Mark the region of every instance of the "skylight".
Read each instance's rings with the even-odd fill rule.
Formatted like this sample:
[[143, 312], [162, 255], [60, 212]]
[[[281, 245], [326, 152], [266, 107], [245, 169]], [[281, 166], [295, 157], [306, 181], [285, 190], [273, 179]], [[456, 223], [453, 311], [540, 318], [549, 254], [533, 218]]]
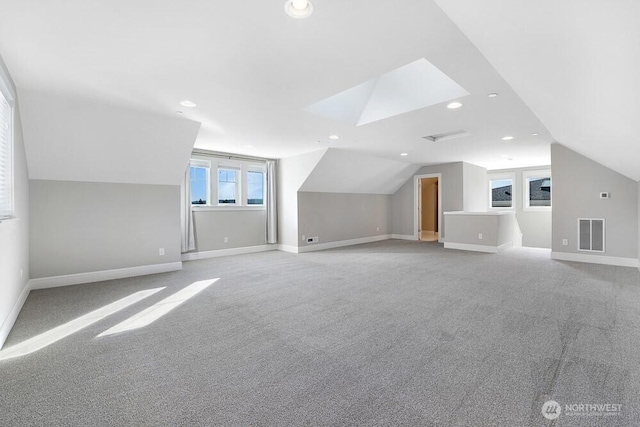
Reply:
[[469, 95], [467, 91], [424, 58], [423, 58], [384, 74], [311, 105], [303, 110], [328, 118], [338, 120], [359, 126], [385, 119]]

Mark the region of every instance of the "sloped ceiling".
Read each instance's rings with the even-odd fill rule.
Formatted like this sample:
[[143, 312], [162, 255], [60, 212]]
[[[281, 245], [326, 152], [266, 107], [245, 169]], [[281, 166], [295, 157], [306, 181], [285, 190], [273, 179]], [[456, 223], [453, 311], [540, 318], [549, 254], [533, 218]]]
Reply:
[[[0, 51], [19, 89], [59, 93], [165, 116], [182, 109], [184, 117], [203, 123], [195, 145], [204, 149], [280, 159], [328, 147], [353, 150], [405, 163], [434, 163], [465, 161], [491, 168], [548, 164], [551, 138], [544, 126], [472, 44], [432, 0], [315, 0], [314, 14], [307, 19], [291, 19], [284, 11], [285, 0], [222, 1], [202, 0], [117, 0], [101, 1], [79, 0], [0, 1]], [[359, 126], [305, 112], [303, 108], [422, 58], [427, 60], [470, 94], [461, 98], [463, 108], [448, 110], [445, 102]], [[462, 129], [472, 136], [440, 144], [426, 142], [422, 137]], [[185, 98], [199, 104], [190, 109], [179, 106]], [[329, 134], [339, 134], [339, 141], [328, 141]], [[500, 140], [505, 135], [516, 137], [510, 143]], [[487, 98], [490, 92], [499, 92], [499, 98]]]
[[538, 117], [558, 142], [635, 180], [640, 180], [640, 134], [637, 129], [640, 116], [640, 24], [640, 2], [636, 0], [601, 1], [597, 0], [491, 0], [487, 1], [467, 0], [435, 0], [439, 5], [480, 51]]
[[417, 165], [412, 165], [402, 162], [377, 157], [349, 150], [329, 148], [302, 185], [298, 191], [347, 193], [382, 194], [392, 194], [412, 176], [421, 166]]
[[186, 167], [200, 126], [197, 122], [173, 116], [165, 116], [79, 98], [19, 89], [18, 93], [30, 179], [123, 183], [179, 185]]

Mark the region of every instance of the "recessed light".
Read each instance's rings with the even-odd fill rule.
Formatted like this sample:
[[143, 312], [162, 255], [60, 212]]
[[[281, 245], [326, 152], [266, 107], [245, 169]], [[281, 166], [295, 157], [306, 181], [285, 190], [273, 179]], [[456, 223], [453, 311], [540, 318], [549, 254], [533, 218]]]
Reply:
[[288, 0], [285, 4], [285, 10], [288, 15], [293, 18], [300, 19], [305, 18], [309, 16], [313, 13], [314, 8], [312, 3], [308, 0]]
[[512, 136], [506, 136], [501, 139], [505, 141], [513, 140], [515, 138]]
[[490, 98], [494, 98], [498, 96], [498, 94], [496, 93], [492, 93], [488, 94], [488, 97]]
[[459, 102], [452, 102], [447, 105], [447, 108], [451, 109], [455, 109], [460, 108], [463, 104]]
[[333, 134], [329, 136], [329, 139], [334, 140], [338, 140], [340, 137], [337, 135]]
[[533, 133], [532, 136], [537, 136], [540, 134], [536, 133]]
[[197, 106], [197, 104], [193, 102], [188, 100], [183, 100], [185, 101], [180, 102], [180, 106], [181, 104], [182, 106], [192, 108]]
[[404, 156], [402, 157], [407, 156], [408, 156], [408, 153], [401, 153], [400, 156]]

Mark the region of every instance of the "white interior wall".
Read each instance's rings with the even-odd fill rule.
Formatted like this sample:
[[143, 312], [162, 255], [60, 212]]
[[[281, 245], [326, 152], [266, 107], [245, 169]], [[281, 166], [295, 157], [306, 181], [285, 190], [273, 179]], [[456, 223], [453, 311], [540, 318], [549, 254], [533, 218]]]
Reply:
[[[19, 98], [15, 108], [14, 123], [14, 191], [15, 219], [7, 220], [0, 222], [0, 348], [2, 347], [28, 294], [28, 281], [30, 276], [29, 263], [29, 200], [28, 171], [23, 139]], [[16, 90], [8, 70], [0, 56], [0, 73], [4, 81], [8, 82], [14, 95]]]
[[298, 191], [302, 185], [326, 152], [326, 149], [278, 160], [277, 185], [277, 200], [279, 243], [283, 249], [290, 249], [297, 248], [299, 244], [298, 231]]

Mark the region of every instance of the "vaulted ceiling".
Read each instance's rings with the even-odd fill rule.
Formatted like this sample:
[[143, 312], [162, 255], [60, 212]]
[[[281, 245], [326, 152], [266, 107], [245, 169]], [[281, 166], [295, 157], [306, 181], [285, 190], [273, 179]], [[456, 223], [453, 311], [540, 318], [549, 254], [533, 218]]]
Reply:
[[[570, 25], [576, 15], [586, 14], [584, 26], [591, 22], [595, 1], [569, 1], [565, 7], [549, 1], [531, 2], [504, 0], [477, 2], [461, 0], [441, 1], [443, 10], [432, 0], [314, 0], [315, 13], [307, 19], [295, 20], [284, 14], [284, 0], [258, 0], [241, 2], [145, 0], [86, 1], [4, 0], [0, 2], [0, 51], [20, 91], [55, 94], [91, 103], [102, 102], [159, 116], [185, 118], [202, 123], [195, 145], [199, 148], [278, 158], [330, 147], [342, 148], [408, 163], [434, 163], [464, 161], [491, 168], [549, 164], [549, 143], [557, 140], [628, 175], [640, 179], [628, 166], [638, 158], [634, 147], [629, 160], [591, 147], [614, 129], [631, 129], [630, 110], [623, 113], [612, 102], [619, 92], [598, 95], [598, 87], [638, 88], [627, 67], [601, 83], [600, 78], [616, 69], [613, 64], [597, 65], [589, 48], [595, 36], [582, 40], [582, 50], [552, 43], [568, 24], [571, 36], [588, 36]], [[423, 58], [427, 60], [470, 94], [456, 99], [464, 105], [453, 111], [441, 103], [360, 126], [306, 112], [306, 107]], [[630, 65], [639, 48], [615, 35], [595, 44], [599, 53], [608, 40], [620, 43], [605, 58]], [[440, 142], [426, 141], [423, 136], [465, 130], [471, 136]], [[606, 140], [617, 150], [633, 145], [626, 133]], [[630, 1], [616, 0], [615, 13], [638, 10]], [[185, 98], [199, 104], [195, 109], [179, 105]], [[638, 108], [638, 99], [627, 96], [626, 105]], [[626, 28], [627, 18], [622, 29], [604, 28], [618, 34]], [[594, 99], [607, 101], [592, 109]], [[341, 136], [338, 140], [327, 139], [332, 134]], [[552, 25], [542, 18], [553, 17]], [[502, 141], [507, 134], [515, 139]]]

